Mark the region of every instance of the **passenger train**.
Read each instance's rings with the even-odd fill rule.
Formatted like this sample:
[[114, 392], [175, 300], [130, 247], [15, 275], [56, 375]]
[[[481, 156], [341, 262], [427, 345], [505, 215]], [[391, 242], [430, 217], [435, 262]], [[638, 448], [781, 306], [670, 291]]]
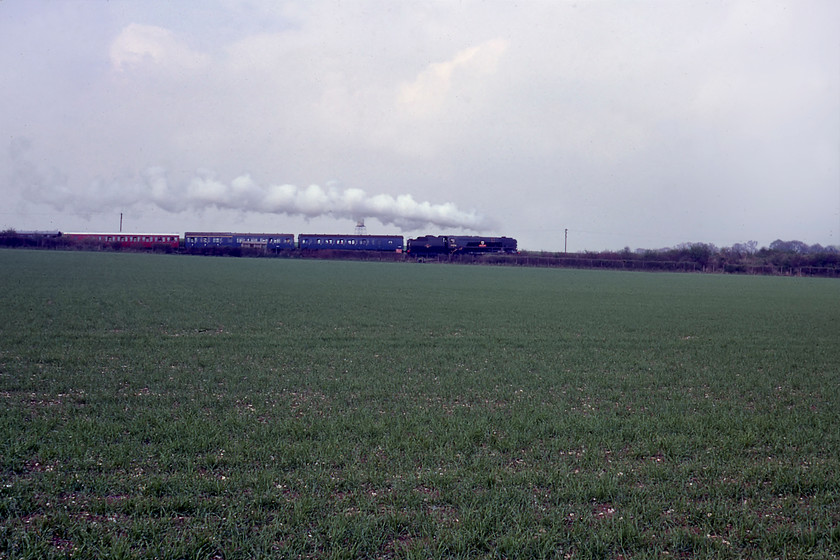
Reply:
[[182, 236], [178, 233], [102, 233], [43, 231], [10, 232], [4, 232], [3, 236], [32, 242], [49, 240], [51, 243], [93, 248], [182, 250], [195, 253], [214, 251], [222, 252], [245, 249], [275, 253], [283, 251], [368, 251], [402, 253], [420, 257], [462, 254], [507, 253], [517, 253], [517, 240], [509, 237], [470, 236], [460, 235], [428, 235], [405, 240], [403, 236], [395, 235], [301, 234], [279, 233], [195, 232], [187, 232]]

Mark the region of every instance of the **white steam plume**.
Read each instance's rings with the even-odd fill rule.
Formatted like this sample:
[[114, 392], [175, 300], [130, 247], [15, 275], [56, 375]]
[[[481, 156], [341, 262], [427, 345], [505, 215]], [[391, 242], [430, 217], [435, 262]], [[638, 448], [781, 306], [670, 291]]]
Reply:
[[163, 168], [153, 167], [143, 172], [141, 181], [94, 182], [86, 188], [70, 189], [65, 185], [52, 183], [30, 192], [30, 197], [62, 209], [71, 209], [83, 215], [102, 210], [144, 204], [152, 204], [170, 213], [213, 208], [269, 214], [282, 214], [308, 217], [329, 216], [357, 221], [372, 217], [387, 225], [391, 224], [405, 231], [416, 230], [427, 226], [482, 231], [494, 228], [494, 223], [473, 211], [463, 211], [450, 202], [434, 204], [426, 201], [418, 202], [409, 193], [395, 196], [387, 194], [370, 195], [359, 188], [339, 189], [331, 186], [323, 187], [314, 184], [304, 188], [286, 184], [259, 185], [248, 174], [237, 177], [229, 183], [218, 180], [211, 171], [201, 170], [187, 183], [172, 183]]
[[430, 225], [468, 229], [478, 231], [492, 226], [489, 221], [476, 213], [461, 210], [451, 203], [433, 204], [429, 202], [418, 202], [409, 194], [394, 196], [386, 194], [368, 195], [364, 190], [356, 188], [342, 189], [313, 185], [303, 188], [286, 184], [262, 186], [253, 181], [249, 175], [239, 176], [229, 183], [219, 181], [209, 173], [200, 173], [189, 182], [183, 190], [171, 188], [162, 169], [153, 168], [144, 173], [154, 200], [161, 208], [197, 209], [208, 207], [264, 213], [278, 213], [303, 216], [310, 218], [327, 215], [354, 220], [374, 217], [385, 225], [392, 224], [403, 230], [411, 230]]

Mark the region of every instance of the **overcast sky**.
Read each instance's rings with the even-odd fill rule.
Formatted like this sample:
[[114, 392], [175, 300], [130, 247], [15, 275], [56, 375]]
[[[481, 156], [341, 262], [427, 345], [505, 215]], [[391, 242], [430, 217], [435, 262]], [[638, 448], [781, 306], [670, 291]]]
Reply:
[[765, 247], [777, 238], [840, 246], [840, 1], [745, 1], [498, 1], [324, 0], [76, 1], [0, 0], [0, 228], [117, 232], [122, 211], [125, 232], [181, 232], [199, 230], [305, 233], [353, 233], [357, 219], [364, 219], [370, 234], [476, 233], [517, 237], [521, 249], [562, 250], [568, 228], [568, 251], [664, 247], [686, 242], [707, 242], [722, 246], [753, 240]]

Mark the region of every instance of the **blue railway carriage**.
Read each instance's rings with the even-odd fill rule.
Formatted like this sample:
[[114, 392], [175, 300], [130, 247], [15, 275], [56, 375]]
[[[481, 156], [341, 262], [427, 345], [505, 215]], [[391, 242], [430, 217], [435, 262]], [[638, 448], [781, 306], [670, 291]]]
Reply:
[[275, 251], [285, 249], [295, 249], [294, 234], [268, 233], [233, 233], [235, 240], [240, 247], [247, 248], [263, 249], [269, 251]]
[[273, 251], [285, 249], [295, 249], [294, 234], [270, 233], [247, 233], [225, 232], [185, 232], [185, 249], [225, 248], [241, 248], [260, 249], [266, 251]]
[[334, 235], [324, 234], [298, 234], [298, 245], [301, 250], [340, 250], [363, 251], [384, 251], [401, 253], [403, 249], [404, 238], [400, 236], [386, 235], [348, 235], [338, 234]]
[[126, 233], [122, 232], [102, 233], [72, 232], [65, 232], [62, 236], [73, 243], [92, 246], [107, 246], [125, 249], [149, 249], [161, 247], [167, 247], [178, 250], [180, 242], [180, 237], [178, 233]]
[[197, 249], [225, 247], [232, 248], [236, 247], [234, 240], [233, 233], [229, 232], [186, 232], [184, 235], [185, 245], [185, 249]]

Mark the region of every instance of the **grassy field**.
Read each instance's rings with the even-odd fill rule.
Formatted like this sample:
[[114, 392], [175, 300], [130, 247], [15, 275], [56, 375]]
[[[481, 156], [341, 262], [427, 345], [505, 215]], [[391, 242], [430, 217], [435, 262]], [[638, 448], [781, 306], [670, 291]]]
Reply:
[[608, 272], [413, 264], [209, 258], [162, 255], [2, 250], [0, 265], [0, 558], [227, 558], [836, 558], [840, 553], [840, 281], [826, 279]]

